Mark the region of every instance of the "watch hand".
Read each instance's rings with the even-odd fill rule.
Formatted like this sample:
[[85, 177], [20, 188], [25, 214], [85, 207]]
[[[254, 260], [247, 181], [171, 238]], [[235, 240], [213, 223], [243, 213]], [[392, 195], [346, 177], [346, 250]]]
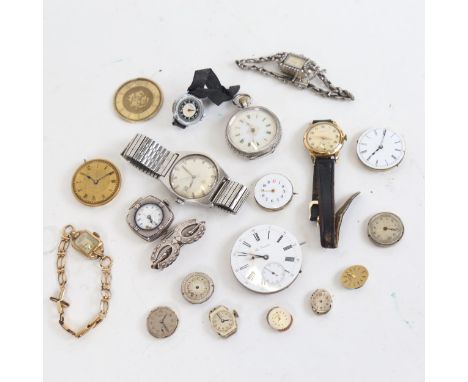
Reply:
[[195, 177], [186, 167], [182, 165], [182, 167], [184, 170], [185, 171], [193, 178]]
[[397, 231], [399, 230], [395, 228], [383, 227], [383, 229], [384, 231], [389, 230], [393, 231]]
[[80, 174], [86, 177], [91, 180], [94, 184], [97, 184], [97, 181], [95, 180], [89, 175], [82, 172], [80, 172]]
[[385, 129], [383, 133], [383, 135], [380, 143], [376, 150], [367, 158], [367, 161], [377, 152], [383, 148], [383, 143], [386, 133], [387, 130]]
[[262, 255], [246, 252], [238, 252], [238, 253], [251, 256], [253, 257], [257, 257], [262, 258], [266, 260], [270, 259], [269, 258], [269, 255]]
[[166, 316], [165, 314], [160, 322], [160, 324], [164, 324], [164, 321], [167, 316], [167, 313]]
[[151, 216], [152, 215], [147, 215], [148, 220], [153, 224], [154, 224], [154, 222]]
[[162, 322], [162, 327], [166, 329], [165, 330], [169, 332], [169, 330], [165, 324], [166, 323]]
[[102, 179], [114, 173], [113, 171], [110, 172], [102, 176], [96, 180], [96, 184]]

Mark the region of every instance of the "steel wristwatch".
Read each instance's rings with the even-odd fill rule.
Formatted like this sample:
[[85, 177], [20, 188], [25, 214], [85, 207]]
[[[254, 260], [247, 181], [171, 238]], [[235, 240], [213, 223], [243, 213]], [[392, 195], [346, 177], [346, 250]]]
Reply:
[[247, 187], [230, 179], [223, 169], [212, 159], [204, 154], [190, 151], [175, 153], [168, 150], [150, 138], [138, 133], [128, 144], [121, 155], [135, 167], [153, 177], [160, 180], [169, 191], [174, 194], [178, 203], [188, 202], [211, 207], [215, 206], [235, 214], [245, 201], [249, 194]]

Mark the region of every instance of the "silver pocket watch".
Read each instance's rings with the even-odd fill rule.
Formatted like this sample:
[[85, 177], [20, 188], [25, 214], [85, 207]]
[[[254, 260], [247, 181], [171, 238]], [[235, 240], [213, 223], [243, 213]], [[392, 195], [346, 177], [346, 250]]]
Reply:
[[255, 159], [274, 152], [281, 139], [282, 132], [280, 122], [276, 115], [267, 108], [259, 106], [251, 106], [251, 97], [246, 94], [239, 94], [234, 97], [232, 102], [241, 109], [232, 116], [229, 121], [226, 128], [226, 138], [230, 147], [237, 153], [248, 159]]

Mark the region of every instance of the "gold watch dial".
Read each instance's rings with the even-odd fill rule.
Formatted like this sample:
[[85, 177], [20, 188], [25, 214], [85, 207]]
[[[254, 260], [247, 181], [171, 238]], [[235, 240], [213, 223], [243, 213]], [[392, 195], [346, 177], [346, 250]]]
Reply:
[[283, 331], [287, 330], [291, 327], [293, 320], [292, 315], [286, 310], [280, 307], [273, 307], [267, 314], [267, 321], [271, 328], [278, 331]]
[[237, 324], [236, 320], [237, 314], [235, 311], [230, 311], [224, 306], [218, 306], [211, 310], [209, 316], [210, 321], [213, 328], [221, 337], [228, 337], [233, 334], [237, 331]]
[[161, 107], [163, 98], [161, 90], [157, 84], [150, 80], [142, 78], [136, 78], [125, 83], [116, 91], [114, 99], [114, 106], [118, 114], [124, 119], [131, 122], [147, 120], [155, 116]]
[[155, 309], [151, 311], [147, 318], [147, 329], [151, 335], [157, 338], [165, 338], [170, 336], [174, 333], [177, 328], [179, 320], [176, 314], [173, 310], [168, 307], [162, 306]]
[[345, 269], [341, 276], [341, 281], [343, 286], [348, 289], [356, 289], [362, 287], [366, 282], [368, 278], [368, 270], [364, 266], [360, 265], [355, 265], [349, 267]]
[[89, 206], [101, 206], [111, 201], [116, 195], [120, 189], [121, 179], [120, 174], [116, 166], [107, 160], [99, 159], [95, 159], [86, 162], [77, 169], [72, 178], [72, 191], [76, 198], [82, 203]]
[[346, 137], [342, 131], [338, 127], [335, 123], [327, 121], [319, 121], [321, 122], [312, 123], [305, 132], [304, 139], [304, 144], [308, 150], [317, 155], [322, 155], [326, 156], [336, 154], [341, 148]]

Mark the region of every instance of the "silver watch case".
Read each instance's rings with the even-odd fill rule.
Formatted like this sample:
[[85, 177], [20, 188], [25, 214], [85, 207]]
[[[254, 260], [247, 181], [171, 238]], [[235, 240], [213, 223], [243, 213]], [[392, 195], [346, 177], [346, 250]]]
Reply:
[[[187, 93], [183, 95], [173, 102], [172, 111], [174, 120], [181, 125], [185, 127], [196, 124], [202, 120], [205, 116], [205, 106], [202, 99], [199, 98]], [[178, 112], [178, 107], [181, 102], [187, 99], [192, 99], [198, 104], [200, 108], [200, 112], [198, 116], [194, 120], [189, 122], [181, 118]]]
[[[251, 160], [256, 159], [269, 154], [273, 153], [278, 145], [281, 139], [282, 134], [282, 130], [280, 122], [277, 116], [272, 111], [267, 108], [260, 106], [250, 106], [248, 107], [243, 107], [233, 115], [231, 117], [226, 127], [225, 133], [226, 139], [231, 149], [238, 154], [246, 158]], [[276, 134], [272, 142], [266, 147], [264, 149], [257, 152], [251, 153], [240, 150], [234, 146], [229, 136], [229, 131], [233, 124], [235, 120], [238, 113], [246, 110], [260, 110], [270, 114], [273, 118], [277, 126]]]
[[[138, 236], [147, 241], [150, 242], [154, 241], [165, 233], [173, 221], [174, 217], [173, 213], [170, 209], [167, 202], [150, 195], [145, 197], [140, 198], [130, 206], [127, 216], [127, 222], [130, 227]], [[158, 205], [161, 209], [163, 213], [163, 218], [160, 224], [155, 228], [151, 230], [146, 230], [142, 229], [136, 224], [135, 220], [135, 216], [139, 208], [146, 204], [154, 204]]]
[[[209, 156], [203, 153], [198, 152], [186, 151], [181, 152], [177, 153], [177, 158], [166, 172], [158, 178], [164, 185], [176, 198], [176, 202], [180, 204], [184, 204], [185, 202], [193, 204], [206, 206], [210, 207], [214, 206], [212, 199], [215, 193], [219, 190], [222, 183], [229, 178], [225, 171], [221, 168], [217, 162]], [[208, 194], [201, 198], [192, 199], [188, 199], [183, 197], [176, 192], [172, 187], [170, 180], [170, 176], [174, 167], [175, 167], [177, 163], [185, 157], [190, 155], [194, 155], [203, 156], [207, 158], [214, 163], [217, 171], [218, 176], [213, 188]]]
[[[313, 71], [310, 70], [310, 66], [315, 64], [312, 60], [302, 55], [290, 53], [285, 53], [278, 63], [280, 70], [284, 73], [290, 76], [292, 81], [299, 85], [302, 85], [302, 87], [306, 87], [309, 81], [313, 75]], [[291, 65], [287, 63], [288, 57], [294, 57], [300, 60], [303, 60], [303, 63], [301, 67], [295, 65]]]

